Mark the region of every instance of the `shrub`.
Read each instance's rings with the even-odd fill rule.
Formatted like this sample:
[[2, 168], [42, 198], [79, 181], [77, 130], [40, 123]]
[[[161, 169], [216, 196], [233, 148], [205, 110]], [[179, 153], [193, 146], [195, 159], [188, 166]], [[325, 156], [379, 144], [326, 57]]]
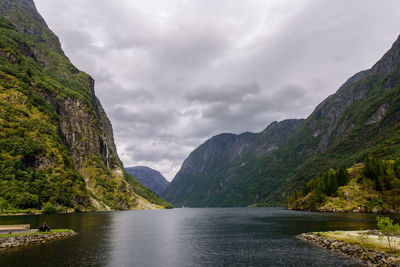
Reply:
[[57, 209], [52, 203], [48, 202], [44, 204], [42, 208], [42, 212], [45, 214], [53, 214], [57, 212]]
[[396, 235], [400, 235], [400, 225], [398, 224], [393, 224], [393, 220], [388, 217], [378, 217], [377, 219], [377, 223], [379, 230], [380, 233], [379, 238], [381, 239], [386, 238], [387, 241], [389, 246], [390, 251], [393, 252], [392, 246], [395, 240]]
[[15, 205], [20, 208], [24, 209], [33, 208], [37, 207], [39, 203], [39, 199], [37, 195], [35, 194], [31, 194], [27, 192], [24, 192], [17, 196], [15, 200]]

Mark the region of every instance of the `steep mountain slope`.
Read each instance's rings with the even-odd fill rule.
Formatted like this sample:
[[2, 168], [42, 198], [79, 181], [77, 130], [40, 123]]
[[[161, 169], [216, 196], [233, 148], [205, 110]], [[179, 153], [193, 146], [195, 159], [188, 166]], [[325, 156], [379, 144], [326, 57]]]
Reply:
[[400, 39], [397, 39], [389, 51], [370, 69], [358, 73], [345, 82], [336, 93], [324, 100], [307, 119], [303, 125], [283, 147], [264, 161], [264, 166], [255, 171], [261, 173], [254, 179], [261, 180], [271, 177], [281, 181], [282, 185], [273, 193], [265, 196], [265, 198], [260, 204], [264, 205], [283, 202], [285, 197], [305, 183], [319, 172], [342, 166], [350, 167], [354, 162], [361, 162], [369, 155], [382, 159], [397, 159], [400, 155], [400, 133], [399, 129], [400, 115]]
[[57, 37], [53, 34], [37, 11], [32, 0], [0, 0], [0, 164], [0, 202], [12, 208], [39, 208], [46, 202], [61, 206], [105, 209], [112, 208], [154, 208], [168, 204], [123, 171], [122, 165], [118, 157], [114, 143], [111, 124], [94, 92], [94, 80], [88, 75], [75, 68], [64, 54]]
[[[362, 162], [369, 154], [379, 159], [397, 159], [400, 155], [400, 39], [397, 40], [391, 48], [372, 68], [358, 73], [349, 79], [340, 87], [336, 93], [324, 100], [286, 142], [273, 152], [256, 157], [251, 153], [243, 153], [233, 164], [237, 168], [223, 167], [219, 174], [211, 177], [228, 177], [219, 189], [217, 179], [209, 182], [210, 176], [199, 172], [192, 171], [186, 172], [189, 165], [186, 161], [181, 170], [165, 193], [165, 197], [176, 204], [195, 205], [237, 206], [252, 205], [283, 205], [285, 198], [298, 189], [318, 173], [343, 166], [349, 167], [355, 162]], [[239, 168], [245, 159], [244, 168]], [[219, 198], [209, 198], [218, 194]], [[203, 160], [200, 155], [197, 160]], [[267, 151], [265, 147], [260, 151]]]
[[[213, 137], [193, 151], [184, 162], [181, 168], [165, 192], [164, 197], [176, 205], [197, 206], [241, 206], [248, 205], [253, 203], [253, 199], [258, 197], [248, 193], [249, 189], [254, 185], [248, 184], [237, 188], [237, 181], [240, 180], [241, 174], [246, 171], [255, 169], [254, 163], [265, 156], [271, 153], [287, 141], [293, 132], [302, 124], [304, 120], [287, 120], [280, 122], [274, 122], [270, 125], [262, 132], [257, 134], [247, 132], [239, 135], [231, 134], [221, 134]], [[240, 194], [232, 194], [234, 189], [241, 190]]]
[[162, 195], [170, 183], [170, 182], [166, 180], [164, 176], [159, 172], [155, 170], [148, 167], [142, 166], [134, 166], [136, 167], [131, 167], [125, 168], [126, 172], [134, 177], [143, 185], [149, 189], [153, 191], [159, 195]]
[[337, 168], [342, 166], [349, 167], [355, 162], [362, 162], [369, 154], [381, 159], [394, 159], [400, 156], [400, 134], [399, 130], [400, 112], [400, 104], [399, 83], [400, 75], [398, 66], [400, 62], [400, 40], [398, 39], [387, 53], [370, 69], [358, 73], [345, 82], [336, 93], [330, 96], [321, 103], [307, 119], [305, 123], [296, 131], [286, 144], [270, 155], [260, 161], [258, 167], [243, 174], [241, 179], [257, 185], [251, 192], [260, 195], [261, 199], [257, 201], [257, 205], [282, 205], [286, 197], [303, 185], [319, 172], [327, 171], [331, 168]]

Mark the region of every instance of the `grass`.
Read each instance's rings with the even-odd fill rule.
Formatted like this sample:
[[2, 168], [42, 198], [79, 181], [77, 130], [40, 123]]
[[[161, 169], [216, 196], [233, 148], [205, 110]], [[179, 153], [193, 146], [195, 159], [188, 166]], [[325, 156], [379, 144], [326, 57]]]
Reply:
[[38, 214], [42, 212], [41, 210], [37, 209], [6, 209], [8, 210], [4, 210], [0, 211], [0, 215], [5, 215], [22, 214]]
[[332, 231], [328, 232], [320, 232], [316, 234], [348, 243], [350, 244], [354, 244], [371, 249], [374, 249], [382, 251], [386, 253], [394, 254], [400, 256], [400, 238], [396, 238], [394, 243], [392, 246], [393, 252], [390, 251], [388, 244], [385, 238], [381, 239], [376, 235], [367, 234], [368, 231]]
[[18, 236], [31, 235], [48, 234], [62, 233], [67, 232], [71, 232], [74, 230], [70, 229], [54, 229], [49, 232], [39, 232], [41, 231], [35, 232], [27, 232], [12, 234], [0, 234], [0, 238], [4, 238]]

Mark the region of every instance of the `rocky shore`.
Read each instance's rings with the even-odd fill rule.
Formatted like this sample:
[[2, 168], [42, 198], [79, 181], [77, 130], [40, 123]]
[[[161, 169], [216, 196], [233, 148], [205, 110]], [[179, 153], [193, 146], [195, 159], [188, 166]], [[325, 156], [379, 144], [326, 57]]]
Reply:
[[309, 241], [323, 248], [339, 253], [355, 258], [368, 265], [369, 266], [400, 266], [400, 256], [394, 256], [378, 250], [370, 249], [356, 245], [357, 244], [351, 244], [331, 238], [320, 235], [317, 233], [304, 233], [298, 236], [299, 238], [304, 240]]
[[71, 237], [77, 234], [73, 231], [65, 231], [67, 232], [43, 233], [29, 233], [21, 235], [5, 237], [0, 237], [0, 251], [15, 248], [37, 244], [46, 243], [55, 240]]

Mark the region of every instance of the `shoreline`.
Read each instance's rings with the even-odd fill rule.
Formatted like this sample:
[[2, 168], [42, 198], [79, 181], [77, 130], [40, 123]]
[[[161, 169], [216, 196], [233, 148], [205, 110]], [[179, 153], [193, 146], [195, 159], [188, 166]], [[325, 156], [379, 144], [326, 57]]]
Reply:
[[18, 216], [37, 215], [45, 215], [64, 214], [82, 213], [99, 212], [103, 212], [122, 211], [131, 211], [150, 210], [162, 210], [172, 209], [174, 208], [169, 208], [149, 209], [139, 209], [133, 208], [135, 209], [124, 209], [120, 210], [116, 209], [93, 210], [79, 210], [81, 211], [68, 210], [59, 212], [51, 213], [47, 213], [41, 212], [37, 210], [30, 212], [28, 211], [24, 213], [23, 212], [13, 213], [0, 213], [0, 217], [11, 216]]
[[72, 237], [78, 235], [75, 231], [67, 229], [65, 230], [58, 230], [56, 229], [50, 232], [27, 232], [12, 234], [6, 234], [0, 235], [0, 252], [6, 251], [19, 248], [46, 243], [57, 240]]
[[285, 207], [286, 210], [291, 211], [311, 212], [326, 213], [340, 213], [344, 214], [346, 213], [365, 214], [381, 214], [395, 215], [399, 215], [400, 213], [400, 212], [398, 212], [387, 210], [378, 210], [368, 211], [364, 209], [354, 209], [350, 210], [328, 209], [307, 209], [291, 208]]
[[304, 233], [297, 236], [300, 239], [305, 241], [310, 242], [324, 249], [350, 257], [370, 266], [400, 266], [400, 256], [394, 255], [389, 254], [381, 250], [376, 249], [368, 248], [359, 244], [351, 243], [340, 240], [322, 235], [322, 233]]

